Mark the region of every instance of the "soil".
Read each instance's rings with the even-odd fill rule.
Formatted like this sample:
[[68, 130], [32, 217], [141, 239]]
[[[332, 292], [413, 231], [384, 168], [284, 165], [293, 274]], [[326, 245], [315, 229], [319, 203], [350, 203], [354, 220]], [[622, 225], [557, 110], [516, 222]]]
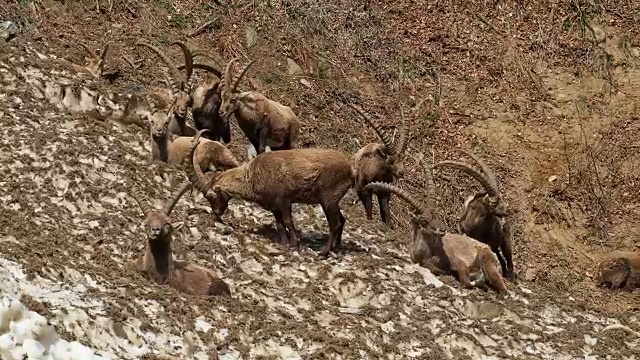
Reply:
[[[147, 130], [117, 125], [64, 111], [32, 95], [18, 68], [36, 67], [54, 79], [64, 67], [59, 59], [85, 65], [83, 43], [96, 52], [109, 42], [105, 71], [118, 71], [116, 79], [75, 79], [104, 93], [130, 94], [162, 85], [158, 59], [134, 42], [145, 37], [181, 64], [181, 52], [170, 43], [177, 39], [226, 59], [256, 60], [242, 85], [292, 107], [302, 122], [300, 146], [336, 148], [353, 155], [361, 145], [380, 140], [342, 101], [356, 101], [391, 133], [399, 124], [399, 106], [404, 109], [410, 128], [405, 163], [407, 174], [397, 184], [423, 200], [423, 158], [431, 160], [464, 159], [455, 148], [472, 149], [492, 167], [511, 210], [513, 258], [520, 285], [532, 291], [525, 317], [553, 306], [564, 311], [583, 311], [606, 317], [637, 320], [640, 309], [640, 293], [599, 289], [592, 278], [598, 258], [614, 250], [640, 251], [640, 50], [639, 10], [632, 2], [598, 5], [586, 1], [566, 2], [467, 2], [345, 1], [318, 3], [301, 0], [216, 2], [151, 0], [73, 1], [13, 1], [0, 6], [0, 20], [13, 20], [22, 32], [8, 44], [0, 44], [3, 94], [0, 116], [2, 126], [0, 197], [0, 236], [18, 239], [2, 246], [3, 257], [21, 262], [30, 278], [53, 271], [65, 283], [64, 269], [71, 268], [104, 284], [86, 295], [113, 298], [106, 310], [114, 322], [144, 316], [144, 310], [131, 298], [158, 301], [170, 328], [194, 332], [194, 319], [205, 315], [217, 329], [228, 329], [230, 335], [221, 340], [216, 330], [197, 334], [213, 353], [236, 350], [245, 356], [260, 356], [250, 339], [277, 340], [280, 345], [298, 349], [301, 338], [307, 352], [319, 343], [326, 356], [358, 357], [362, 348], [371, 356], [399, 351], [397, 345], [415, 342], [416, 321], [436, 320], [427, 306], [414, 309], [416, 298], [499, 303], [495, 296], [476, 289], [460, 299], [445, 289], [426, 286], [417, 272], [403, 270], [408, 264], [409, 214], [406, 205], [393, 197], [391, 204], [395, 229], [381, 225], [376, 204], [373, 220], [367, 220], [362, 206], [351, 191], [342, 202], [346, 221], [344, 249], [327, 260], [318, 260], [315, 253], [326, 239], [326, 221], [313, 207], [298, 206], [297, 222], [304, 245], [298, 253], [275, 245], [271, 214], [239, 201], [224, 216], [234, 233], [221, 234], [201, 196], [186, 195], [171, 215], [175, 223], [184, 222], [174, 241], [175, 256], [220, 270], [231, 285], [234, 299], [188, 297], [169, 288], [150, 284], [131, 265], [141, 256], [145, 242], [139, 223], [143, 216], [127, 192], [135, 181], [158, 206], [172, 190], [158, 174], [181, 176], [182, 168], [151, 162]], [[438, 213], [452, 232], [465, 198], [481, 187], [458, 172], [436, 171]], [[366, 299], [363, 314], [353, 315], [336, 310], [366, 292], [380, 296], [378, 308]], [[432, 351], [421, 356], [443, 357], [442, 334], [426, 331], [420, 342]], [[238, 159], [246, 159], [248, 142], [234, 122], [230, 148]], [[577, 354], [583, 345], [568, 346], [587, 331], [577, 325], [556, 340]], [[507, 339], [509, 327], [484, 322], [483, 331]], [[218, 19], [210, 29], [190, 39], [186, 35], [209, 19]], [[27, 296], [25, 305], [50, 316], [42, 301]], [[521, 302], [509, 297], [499, 305], [515, 313]], [[466, 344], [504, 358], [511, 355], [482, 345]], [[624, 349], [623, 340], [608, 339], [607, 347]], [[136, 70], [124, 58], [144, 60]], [[445, 276], [440, 280], [459, 290], [458, 283]], [[387, 322], [396, 323], [394, 332], [381, 331]], [[514, 321], [513, 326], [524, 335], [529, 328]], [[468, 321], [446, 316], [447, 324]], [[57, 56], [41, 60], [34, 52]], [[450, 336], [464, 336], [464, 329], [450, 332]], [[403, 315], [414, 325], [401, 326]], [[163, 331], [151, 321], [145, 327]], [[581, 18], [589, 23], [583, 35]], [[204, 77], [195, 72], [194, 85]]]

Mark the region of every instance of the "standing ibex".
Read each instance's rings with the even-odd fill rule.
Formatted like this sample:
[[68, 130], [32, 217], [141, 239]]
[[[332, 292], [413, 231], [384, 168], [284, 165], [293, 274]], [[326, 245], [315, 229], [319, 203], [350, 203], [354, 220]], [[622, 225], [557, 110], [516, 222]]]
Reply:
[[[199, 190], [212, 205], [213, 214], [219, 219], [226, 210], [230, 199], [235, 198], [253, 202], [272, 212], [276, 221], [276, 228], [280, 242], [295, 248], [298, 246], [298, 238], [291, 214], [293, 203], [321, 204], [329, 224], [330, 236], [320, 252], [321, 257], [327, 256], [332, 248], [340, 246], [342, 233], [346, 221], [340, 210], [339, 202], [353, 185], [353, 176], [350, 158], [340, 151], [328, 149], [304, 148], [269, 152], [258, 155], [247, 163], [219, 174], [210, 181], [204, 178], [201, 168], [195, 165], [195, 157], [186, 171], [195, 188]], [[192, 142], [189, 156], [193, 156], [199, 141], [199, 136], [195, 136]]]
[[158, 284], [168, 284], [182, 292], [197, 295], [218, 295], [227, 296], [231, 295], [229, 286], [211, 270], [188, 262], [174, 259], [171, 248], [172, 234], [173, 229], [169, 215], [181, 196], [193, 186], [188, 180], [180, 184], [178, 188], [165, 203], [161, 211], [154, 210], [146, 200], [138, 187], [134, 184], [132, 194], [145, 216], [144, 225], [147, 238], [146, 250], [142, 259], [142, 273]]
[[[361, 109], [349, 102], [349, 106], [355, 110], [374, 130], [383, 143], [370, 143], [360, 149], [354, 156], [354, 168], [356, 176], [355, 188], [358, 196], [365, 208], [367, 219], [372, 220], [372, 192], [364, 189], [366, 185], [373, 182], [379, 182], [392, 183], [394, 179], [401, 177], [405, 171], [402, 162], [403, 153], [405, 149], [406, 139], [408, 129], [402, 109], [400, 107], [401, 122], [402, 122], [399, 134], [399, 140], [395, 145], [391, 140], [390, 136]], [[382, 192], [377, 194], [380, 211], [381, 219], [387, 226], [392, 227], [389, 202], [390, 202], [390, 192]]]
[[510, 237], [510, 225], [506, 217], [508, 207], [500, 195], [494, 174], [480, 158], [470, 151], [459, 150], [471, 157], [480, 167], [484, 175], [467, 164], [453, 161], [443, 161], [436, 164], [432, 168], [443, 167], [450, 167], [464, 172], [479, 182], [486, 191], [469, 196], [465, 202], [463, 212], [458, 223], [459, 231], [490, 246], [499, 259], [504, 276], [511, 281], [515, 281], [515, 275], [513, 267], [511, 242]]
[[[175, 101], [175, 99], [168, 112], [158, 111], [153, 115], [151, 129], [151, 147], [152, 159], [162, 161], [171, 164], [179, 164], [187, 157], [192, 137], [184, 136], [174, 136], [168, 129], [170, 121], [173, 118], [172, 111]], [[197, 148], [196, 155], [197, 161], [201, 168], [207, 170], [223, 170], [236, 167], [240, 164], [231, 151], [220, 142], [204, 139]], [[202, 129], [199, 134], [208, 130]]]
[[608, 254], [598, 263], [597, 270], [596, 280], [599, 286], [608, 286], [611, 290], [621, 288], [631, 291], [636, 287], [640, 287], [640, 252], [615, 252]]
[[177, 45], [182, 49], [185, 59], [185, 71], [184, 76], [174, 63], [163, 53], [157, 48], [145, 40], [138, 40], [135, 45], [146, 47], [155, 53], [166, 65], [171, 73], [168, 78], [174, 101], [175, 99], [172, 113], [175, 117], [175, 122], [172, 121], [170, 132], [175, 135], [182, 136], [191, 136], [195, 135], [195, 130], [186, 124], [188, 110], [193, 104], [193, 99], [191, 95], [191, 86], [190, 82], [193, 71], [193, 58], [191, 52], [184, 43], [177, 41], [172, 43], [172, 45]]
[[236, 89], [248, 69], [255, 61], [252, 61], [243, 68], [236, 79], [232, 82], [231, 66], [239, 58], [233, 58], [227, 65], [222, 80], [219, 85], [222, 101], [219, 112], [223, 120], [228, 121], [229, 115], [234, 114], [241, 129], [250, 141], [258, 154], [263, 153], [267, 145], [273, 150], [284, 150], [297, 148], [297, 141], [300, 125], [298, 117], [289, 107], [269, 99], [257, 91], [240, 92]]
[[412, 261], [426, 267], [435, 275], [442, 274], [455, 273], [463, 286], [467, 288], [478, 286], [484, 287], [488, 281], [502, 296], [508, 293], [500, 272], [499, 263], [489, 246], [463, 234], [455, 234], [447, 233], [444, 226], [434, 214], [435, 204], [434, 186], [430, 167], [425, 167], [427, 171], [426, 177], [427, 206], [423, 207], [412, 197], [404, 191], [388, 183], [376, 182], [368, 184], [365, 188], [370, 190], [391, 192], [408, 203], [413, 208], [412, 221], [412, 236], [413, 240], [410, 255]]
[[[193, 99], [192, 110], [195, 126], [197, 130], [207, 129], [209, 131], [201, 135], [205, 138], [226, 143], [229, 143], [231, 139], [231, 132], [228, 118], [224, 119], [221, 117], [219, 111], [222, 100], [221, 95], [221, 83], [222, 73], [216, 64], [212, 65], [194, 62], [192, 67], [207, 71], [217, 78], [206, 78], [195, 90], [192, 95]], [[192, 57], [203, 56], [216, 61], [219, 61], [212, 56], [204, 52], [194, 51]], [[185, 68], [186, 64], [178, 67], [180, 69]]]

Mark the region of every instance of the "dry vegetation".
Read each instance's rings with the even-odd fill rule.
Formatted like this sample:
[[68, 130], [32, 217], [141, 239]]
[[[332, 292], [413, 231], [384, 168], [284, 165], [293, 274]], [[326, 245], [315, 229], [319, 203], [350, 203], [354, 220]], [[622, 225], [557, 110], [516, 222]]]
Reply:
[[[327, 147], [355, 154], [360, 145], [378, 141], [376, 134], [343, 103], [367, 104], [367, 111], [381, 116], [376, 120], [389, 133], [397, 127], [398, 105], [413, 108], [420, 103], [419, 110], [407, 118], [410, 129], [404, 175], [397, 185], [420, 198], [424, 187], [422, 158], [433, 162], [456, 157], [455, 147], [472, 149], [495, 171], [502, 194], [512, 210], [511, 233], [515, 272], [539, 294], [568, 293], [585, 308], [609, 314], [640, 309], [638, 293], [610, 292], [596, 288], [593, 278], [597, 258], [613, 250], [640, 250], [640, 42], [640, 2], [632, 0], [448, 1], [377, 1], [241, 0], [237, 1], [159, 0], [32, 0], [11, 0], [0, 3], [0, 19], [12, 19], [22, 32], [13, 42], [41, 47], [76, 64], [84, 64], [85, 50], [77, 44], [81, 41], [95, 51], [103, 48], [106, 37], [110, 44], [103, 71], [118, 71], [118, 75], [101, 81], [100, 87], [117, 92], [134, 92], [163, 78], [154, 58], [134, 45], [139, 38], [148, 39], [174, 59], [182, 59], [180, 49], [169, 44], [180, 39], [192, 49], [205, 50], [220, 58], [220, 65], [237, 56], [243, 64], [256, 59], [240, 88], [258, 91], [271, 99], [290, 106], [301, 121], [298, 147]], [[455, 172], [440, 171], [435, 174], [438, 214], [453, 232], [465, 198], [481, 186], [468, 177]], [[406, 204], [392, 197], [395, 242], [408, 249], [410, 234], [410, 216]], [[360, 223], [384, 230], [376, 213], [369, 222], [361, 205], [346, 208], [347, 226]], [[247, 141], [233, 119], [230, 148], [238, 159], [245, 159]], [[194, 31], [210, 20], [212, 24], [193, 36]], [[384, 248], [384, 238], [369, 239]], [[193, 83], [201, 81], [203, 74], [195, 72]], [[9, 47], [0, 42], [0, 55]], [[205, 245], [190, 245], [193, 252]]]

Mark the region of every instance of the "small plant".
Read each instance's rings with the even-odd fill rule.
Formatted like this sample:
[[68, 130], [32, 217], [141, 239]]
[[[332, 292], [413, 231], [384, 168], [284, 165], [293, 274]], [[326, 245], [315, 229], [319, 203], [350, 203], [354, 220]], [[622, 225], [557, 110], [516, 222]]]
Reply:
[[188, 21], [187, 17], [181, 14], [176, 14], [172, 16], [170, 22], [174, 27], [181, 28], [181, 29], [187, 27], [188, 23]]

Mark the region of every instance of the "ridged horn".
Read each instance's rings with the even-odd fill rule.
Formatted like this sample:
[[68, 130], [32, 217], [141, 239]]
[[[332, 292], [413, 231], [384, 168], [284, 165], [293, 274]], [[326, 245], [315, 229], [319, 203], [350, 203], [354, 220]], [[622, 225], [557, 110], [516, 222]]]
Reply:
[[472, 158], [480, 167], [490, 184], [496, 194], [499, 195], [496, 178], [493, 172], [486, 164], [481, 158], [474, 153], [468, 150], [462, 149], [458, 149], [458, 151], [463, 153]]
[[231, 90], [231, 75], [230, 73], [232, 64], [240, 59], [236, 57], [235, 57], [228, 62], [225, 68], [225, 70], [223, 76], [223, 82], [225, 86], [226, 86], [228, 90]]
[[370, 116], [368, 115], [361, 109], [357, 106], [351, 103], [347, 104], [358, 113], [367, 123], [371, 127], [372, 127], [382, 141], [388, 152], [391, 157], [396, 155], [394, 147], [390, 137], [382, 128], [371, 120]]
[[435, 186], [433, 178], [432, 167], [428, 164], [425, 159], [423, 165], [424, 169], [424, 173], [426, 185], [426, 207], [429, 212], [428, 217], [432, 218], [436, 208], [435, 195]]
[[246, 73], [250, 67], [251, 66], [255, 63], [255, 60], [251, 60], [240, 72], [238, 76], [236, 78], [231, 88], [233, 92], [235, 92], [239, 84]]
[[190, 91], [190, 86], [189, 82], [193, 71], [193, 57], [190, 50], [182, 41], [176, 41], [171, 44], [174, 45], [178, 45], [181, 49], [184, 55], [185, 59], [185, 71], [182, 82], [182, 89], [180, 90], [186, 91]]
[[407, 192], [388, 183], [378, 182], [374, 182], [367, 184], [364, 188], [365, 190], [383, 192], [390, 192], [394, 194], [405, 201], [416, 211], [420, 214], [429, 215], [429, 210], [422, 206], [411, 196]]
[[[136, 45], [141, 46], [145, 46], [156, 54], [167, 66], [172, 73], [172, 77], [174, 82], [178, 79], [182, 79], [182, 74], [177, 68], [175, 64], [163, 53], [156, 47], [152, 45], [152, 44], [145, 40], [141, 39], [136, 42]], [[179, 90], [177, 87], [173, 90], [177, 92]]]
[[90, 56], [94, 58], [97, 57], [96, 53], [85, 44], [84, 43], [80, 43], [80, 46], [84, 48], [84, 49], [89, 55]]
[[[215, 66], [201, 63], [197, 63], [193, 62], [193, 68], [196, 69], [200, 69], [211, 73], [220, 78], [222, 77], [222, 72], [217, 68]], [[182, 65], [178, 66], [178, 69], [181, 70], [185, 68], [185, 65]]]
[[210, 187], [208, 186], [201, 168], [197, 162], [195, 151], [199, 143], [200, 138], [203, 133], [209, 131], [206, 129], [201, 129], [193, 138], [189, 149], [189, 153], [185, 161], [189, 161], [189, 165], [186, 166], [186, 172], [189, 179], [195, 188], [199, 191], [209, 200], [214, 196]]
[[168, 216], [169, 216], [171, 212], [179, 200], [183, 195], [185, 193], [193, 186], [190, 180], [185, 180], [176, 188], [164, 205], [162, 212]]
[[433, 168], [444, 167], [450, 167], [461, 171], [472, 177], [477, 181], [478, 181], [491, 197], [496, 197], [498, 196], [496, 191], [491, 185], [487, 178], [475, 169], [467, 164], [459, 162], [453, 161], [443, 161], [434, 165]]
[[146, 217], [152, 210], [151, 206], [144, 195], [139, 187], [135, 184], [133, 184], [131, 194], [132, 196], [136, 201], [140, 208]]
[[400, 107], [401, 123], [401, 128], [399, 134], [397, 145], [395, 149], [396, 154], [401, 157], [405, 149], [406, 143], [406, 138], [408, 134], [408, 125], [405, 118], [404, 113], [404, 112], [401, 105]]
[[110, 45], [107, 42], [104, 47], [100, 55], [100, 60], [103, 61], [108, 51]]

